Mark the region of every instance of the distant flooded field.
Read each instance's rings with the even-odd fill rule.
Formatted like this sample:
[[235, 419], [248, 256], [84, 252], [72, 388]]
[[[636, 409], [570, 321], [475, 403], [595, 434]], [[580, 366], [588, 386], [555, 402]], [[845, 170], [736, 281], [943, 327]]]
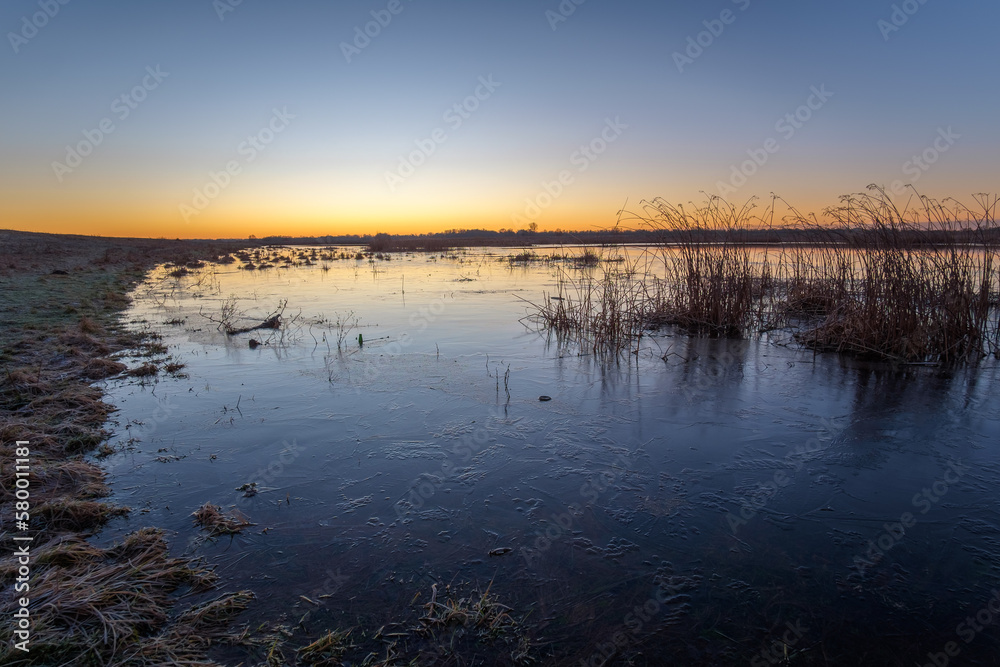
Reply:
[[[364, 256], [359, 248], [277, 249], [227, 265], [160, 268], [135, 292], [129, 320], [158, 334], [177, 365], [170, 374], [113, 381], [108, 388], [117, 433], [103, 459], [118, 503], [132, 507], [131, 517], [114, 521], [98, 538], [107, 543], [142, 525], [168, 529], [175, 553], [202, 556], [216, 567], [225, 590], [250, 589], [259, 599], [237, 620], [274, 638], [254, 652], [219, 647], [217, 658], [248, 664], [308, 664], [313, 653], [294, 650], [327, 637], [342, 664], [751, 665], [859, 665], [996, 664], [1000, 615], [1000, 395], [996, 360], [960, 365], [894, 365], [824, 352], [778, 326], [746, 339], [696, 336], [667, 319], [612, 356], [546, 327], [544, 313], [581, 303], [582, 285], [599, 285], [609, 271], [641, 270], [666, 281], [672, 274], [654, 249], [606, 248], [590, 259], [585, 248], [490, 249]], [[212, 534], [191, 516], [208, 502], [247, 526], [235, 534]]]

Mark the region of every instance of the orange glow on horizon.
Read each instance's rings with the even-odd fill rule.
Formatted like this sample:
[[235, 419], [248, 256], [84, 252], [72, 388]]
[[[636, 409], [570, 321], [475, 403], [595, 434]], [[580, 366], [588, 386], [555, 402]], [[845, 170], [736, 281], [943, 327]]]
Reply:
[[[381, 212], [376, 209], [355, 212], [289, 211], [280, 212], [275, 204], [272, 209], [217, 205], [193, 216], [186, 223], [172, 202], [165, 207], [159, 202], [124, 201], [112, 206], [99, 201], [83, 202], [62, 202], [48, 198], [27, 205], [26, 198], [8, 207], [0, 227], [22, 231], [114, 237], [206, 239], [232, 239], [277, 236], [302, 237], [389, 234], [404, 235], [433, 234], [455, 229], [481, 229], [495, 231], [526, 228], [531, 220], [521, 212], [470, 210], [466, 211], [456, 208], [441, 211]], [[616, 226], [623, 200], [616, 205], [587, 205], [583, 202], [544, 210], [537, 218], [538, 231], [564, 231], [571, 232], [609, 230]], [[622, 229], [643, 229], [648, 226], [635, 215], [645, 215], [638, 202], [629, 201], [618, 226]], [[814, 210], [820, 216], [822, 209], [836, 202], [826, 202], [813, 208], [796, 207], [803, 214]], [[771, 200], [758, 199], [756, 213], [761, 213]], [[783, 209], [780, 203], [774, 220], [780, 219]], [[701, 204], [701, 200], [683, 201], [686, 209], [690, 203]]]
[[[588, 231], [649, 228], [640, 198], [621, 194], [625, 188], [611, 183], [578, 190], [549, 202], [502, 185], [489, 189], [482, 184], [468, 184], [453, 178], [390, 195], [357, 184], [324, 189], [317, 180], [302, 177], [279, 183], [236, 185], [185, 220], [177, 193], [186, 191], [168, 178], [154, 184], [146, 180], [83, 178], [54, 187], [42, 186], [14, 173], [0, 188], [6, 206], [0, 227], [25, 231], [117, 237], [208, 239], [244, 239], [276, 236], [303, 237], [388, 234], [409, 235], [441, 233], [451, 229], [519, 230], [536, 221], [539, 231]], [[839, 205], [838, 194], [821, 183], [788, 183], [788, 191], [799, 193], [776, 202], [775, 223], [792, 214], [785, 203], [805, 217], [815, 214], [822, 224], [826, 208]], [[646, 181], [626, 189], [650, 192], [691, 212], [704, 204], [712, 190], [696, 191], [682, 187], [662, 188]], [[754, 215], [763, 216], [772, 203], [770, 195], [760, 195], [754, 203]], [[751, 198], [749, 187], [726, 199], [739, 209]], [[971, 187], [950, 183], [943, 196], [959, 192], [959, 199], [970, 203], [972, 197], [960, 195]], [[909, 190], [897, 203], [914, 205], [915, 199]], [[545, 204], [531, 210], [533, 200]], [[864, 191], [864, 187], [854, 187], [851, 192]]]

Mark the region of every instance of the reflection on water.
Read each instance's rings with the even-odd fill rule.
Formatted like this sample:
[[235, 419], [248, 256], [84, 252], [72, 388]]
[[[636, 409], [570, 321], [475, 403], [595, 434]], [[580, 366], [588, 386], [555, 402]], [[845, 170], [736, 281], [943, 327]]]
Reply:
[[[310, 616], [302, 628], [316, 638], [324, 628], [360, 628], [355, 641], [378, 651], [372, 630], [404, 618], [431, 595], [431, 584], [485, 588], [523, 617], [535, 656], [549, 664], [650, 664], [926, 664], [953, 641], [963, 664], [992, 664], [998, 648], [995, 627], [960, 625], [988, 606], [1000, 584], [999, 409], [996, 367], [957, 372], [925, 367], [897, 371], [787, 347], [779, 338], [757, 342], [699, 339], [664, 331], [643, 339], [637, 354], [615, 366], [581, 355], [521, 325], [526, 299], [538, 300], [571, 265], [531, 263], [513, 268], [488, 249], [453, 256], [393, 255], [391, 261], [345, 261], [253, 271], [221, 266], [176, 279], [160, 273], [139, 291], [132, 315], [162, 334], [188, 376], [112, 386], [122, 452], [106, 460], [118, 501], [133, 507], [133, 516], [105, 531], [108, 540], [143, 524], [176, 531], [175, 547], [215, 562], [227, 588], [252, 588], [262, 601], [246, 614], [253, 623]], [[189, 515], [206, 501], [238, 508], [257, 525], [231, 540], [207, 541]], [[198, 311], [214, 316], [233, 293], [248, 322], [258, 321], [287, 299], [285, 332], [258, 331], [227, 337]], [[509, 656], [479, 653], [480, 664], [510, 664]], [[248, 498], [236, 488], [254, 480], [260, 492]]]

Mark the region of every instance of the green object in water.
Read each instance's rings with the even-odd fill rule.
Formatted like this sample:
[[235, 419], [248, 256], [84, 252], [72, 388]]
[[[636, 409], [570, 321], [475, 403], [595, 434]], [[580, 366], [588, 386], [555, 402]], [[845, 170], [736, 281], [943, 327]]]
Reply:
[[359, 346], [362, 345], [363, 345], [363, 335], [361, 334], [358, 335], [358, 340]]

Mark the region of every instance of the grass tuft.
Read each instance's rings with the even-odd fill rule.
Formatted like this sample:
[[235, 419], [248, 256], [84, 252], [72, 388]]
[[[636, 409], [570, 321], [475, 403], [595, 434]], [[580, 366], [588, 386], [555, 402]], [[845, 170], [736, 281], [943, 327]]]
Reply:
[[[168, 614], [170, 595], [182, 587], [197, 591], [209, 590], [216, 582], [215, 574], [185, 559], [171, 558], [161, 531], [143, 528], [108, 549], [101, 549], [74, 535], [61, 535], [36, 550], [31, 589], [33, 624], [31, 664], [108, 664], [125, 665], [210, 664], [201, 657], [212, 639], [227, 637], [226, 627], [237, 612], [245, 608], [252, 596], [245, 592], [228, 595], [195, 607], [171, 619]], [[9, 623], [0, 629], [0, 663], [7, 665], [29, 664], [11, 643], [12, 627]], [[0, 577], [6, 585], [16, 577], [16, 567], [0, 568]]]
[[227, 513], [223, 512], [221, 507], [210, 503], [206, 503], [192, 514], [196, 524], [208, 530], [211, 536], [240, 533], [244, 528], [255, 525], [236, 510]]

